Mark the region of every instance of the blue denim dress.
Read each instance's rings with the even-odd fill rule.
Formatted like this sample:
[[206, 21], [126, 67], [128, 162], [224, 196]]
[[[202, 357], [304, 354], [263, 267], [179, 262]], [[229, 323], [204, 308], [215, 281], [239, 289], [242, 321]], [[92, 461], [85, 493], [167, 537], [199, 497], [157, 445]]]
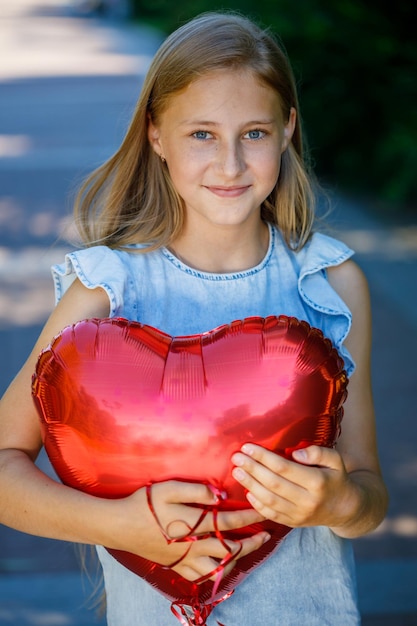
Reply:
[[[198, 271], [185, 265], [165, 248], [143, 254], [134, 245], [130, 251], [120, 251], [98, 246], [68, 254], [64, 264], [52, 267], [58, 301], [76, 276], [88, 288], [102, 287], [107, 293], [110, 301], [110, 316], [120, 316], [156, 327], [171, 335], [186, 335], [204, 332], [235, 320], [251, 316], [287, 315], [306, 320], [309, 324], [322, 330], [343, 356], [348, 376], [354, 371], [354, 362], [343, 344], [351, 325], [351, 312], [327, 281], [326, 268], [341, 264], [354, 253], [342, 243], [323, 234], [315, 233], [308, 244], [296, 254], [287, 247], [277, 229], [271, 226], [268, 252], [260, 264], [246, 271], [229, 274], [215, 274]], [[239, 585], [232, 596], [214, 609], [207, 622], [207, 626], [217, 626], [218, 622], [227, 626], [355, 626], [361, 623], [357, 607], [355, 572], [351, 542], [337, 537], [327, 526], [292, 530], [282, 542], [278, 550]], [[107, 596], [107, 618], [109, 626], [177, 626], [179, 622], [170, 609], [170, 603], [150, 585], [115, 561], [102, 547], [97, 548], [103, 569]]]

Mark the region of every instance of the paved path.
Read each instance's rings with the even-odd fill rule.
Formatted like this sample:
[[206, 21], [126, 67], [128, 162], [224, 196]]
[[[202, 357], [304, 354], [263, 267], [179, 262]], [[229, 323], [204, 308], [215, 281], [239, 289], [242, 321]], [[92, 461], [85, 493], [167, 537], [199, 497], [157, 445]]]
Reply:
[[[49, 265], [61, 259], [68, 246], [71, 191], [80, 177], [112, 153], [126, 128], [143, 75], [160, 37], [146, 28], [128, 26], [122, 22], [78, 17], [64, 0], [2, 0], [0, 7], [0, 389], [1, 393], [25, 358], [53, 302]], [[391, 493], [391, 505], [388, 517], [376, 533], [355, 542], [358, 561], [359, 587], [364, 626], [409, 626], [417, 623], [417, 463], [415, 407], [417, 336], [417, 226], [398, 222], [390, 224], [373, 219], [356, 203], [339, 199], [331, 223], [337, 234], [358, 251], [357, 258], [369, 277], [374, 307], [374, 381], [382, 464]], [[93, 586], [80, 572], [73, 546], [34, 538], [0, 526], [0, 624], [19, 626], [84, 626], [96, 624], [93, 610], [85, 606]], [[47, 471], [51, 471], [44, 457], [39, 462]]]

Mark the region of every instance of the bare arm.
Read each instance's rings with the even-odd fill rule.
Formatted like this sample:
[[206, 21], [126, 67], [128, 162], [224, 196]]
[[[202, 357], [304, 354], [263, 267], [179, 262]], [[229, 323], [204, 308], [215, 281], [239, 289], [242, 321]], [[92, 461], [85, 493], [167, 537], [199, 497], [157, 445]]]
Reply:
[[[0, 403], [0, 464], [1, 522], [24, 532], [68, 540], [75, 540], [90, 543], [91, 539], [88, 528], [78, 516], [78, 512], [83, 511], [83, 502], [87, 503], [90, 499], [75, 491], [68, 490], [45, 475], [33, 465], [42, 445], [38, 418], [31, 395], [31, 379], [39, 353], [64, 326], [87, 317], [103, 317], [108, 314], [108, 300], [106, 294], [99, 289], [87, 293], [84, 287], [76, 281], [53, 312], [28, 359], [6, 392]], [[69, 523], [60, 517], [61, 508], [59, 504], [61, 498], [69, 498], [68, 505], [74, 512]]]
[[376, 528], [385, 516], [388, 504], [388, 493], [382, 478], [378, 455], [374, 407], [372, 394], [371, 373], [371, 352], [372, 330], [370, 297], [366, 277], [354, 262], [348, 261], [341, 266], [333, 269], [329, 272], [330, 283], [348, 305], [352, 313], [352, 328], [346, 340], [346, 346], [356, 362], [356, 369], [349, 382], [349, 396], [345, 408], [345, 416], [343, 422], [343, 431], [336, 448], [342, 457], [353, 488], [352, 501], [346, 499], [344, 514], [346, 524], [332, 529], [341, 536], [359, 536]]
[[370, 375], [371, 322], [369, 294], [366, 280], [361, 271], [351, 260], [338, 267], [332, 268], [329, 274], [329, 281], [351, 309], [353, 317], [352, 328], [345, 343], [357, 365], [349, 383], [349, 392], [342, 424], [342, 433], [335, 450], [314, 446], [295, 452], [293, 456], [299, 463], [286, 460], [258, 446], [248, 445], [232, 458], [237, 467], [234, 471], [235, 478], [249, 490], [248, 499], [255, 508], [267, 518], [294, 527], [318, 525], [328, 525], [337, 534], [344, 537], [357, 537], [373, 530], [382, 520], [386, 512], [388, 496], [381, 474], [377, 451], [374, 414]]
[[[168, 547], [148, 507], [145, 490], [141, 489], [126, 498], [115, 500], [93, 497], [58, 483], [39, 470], [34, 463], [42, 445], [39, 420], [31, 395], [31, 379], [39, 353], [64, 327], [82, 319], [108, 316], [109, 304], [107, 296], [102, 289], [88, 290], [77, 280], [70, 288], [52, 314], [25, 365], [10, 386], [0, 403], [0, 522], [21, 531], [45, 537], [89, 544], [105, 545], [110, 548], [129, 551], [161, 564], [171, 564], [185, 552], [184, 544], [174, 543]], [[154, 494], [160, 520], [166, 528], [173, 520], [184, 520], [193, 527], [202, 511], [197, 508], [186, 506], [182, 502], [213, 504], [213, 495], [205, 485], [170, 482], [155, 485]], [[218, 564], [212, 558], [221, 559], [225, 556], [225, 549], [215, 537], [195, 542], [186, 559], [175, 569], [186, 578], [195, 579], [212, 571]], [[260, 520], [261, 516], [249, 508], [245, 511], [219, 514], [219, 528], [223, 530], [245, 526]], [[261, 533], [245, 540], [240, 557], [261, 546], [266, 536]], [[199, 531], [205, 533], [213, 531], [212, 516], [207, 516]]]

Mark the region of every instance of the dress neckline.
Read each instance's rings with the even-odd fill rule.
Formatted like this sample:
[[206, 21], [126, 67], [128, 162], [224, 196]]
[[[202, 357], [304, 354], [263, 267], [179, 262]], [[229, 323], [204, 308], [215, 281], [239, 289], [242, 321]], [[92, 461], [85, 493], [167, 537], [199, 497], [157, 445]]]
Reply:
[[269, 242], [267, 250], [262, 260], [257, 265], [242, 271], [239, 271], [227, 273], [214, 273], [202, 271], [189, 266], [186, 264], [165, 247], [161, 247], [161, 252], [166, 259], [179, 270], [189, 275], [191, 275], [208, 280], [213, 280], [217, 281], [226, 280], [231, 280], [248, 277], [261, 271], [267, 266], [272, 256], [275, 245], [276, 229], [269, 223], [267, 223], [269, 234]]

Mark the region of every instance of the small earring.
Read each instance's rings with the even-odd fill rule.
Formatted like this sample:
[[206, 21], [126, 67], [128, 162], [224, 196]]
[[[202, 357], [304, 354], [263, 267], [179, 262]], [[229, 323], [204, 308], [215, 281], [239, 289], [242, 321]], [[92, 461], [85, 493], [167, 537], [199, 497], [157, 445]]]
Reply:
[[159, 155], [162, 162], [165, 163], [166, 161], [165, 157], [161, 154]]

